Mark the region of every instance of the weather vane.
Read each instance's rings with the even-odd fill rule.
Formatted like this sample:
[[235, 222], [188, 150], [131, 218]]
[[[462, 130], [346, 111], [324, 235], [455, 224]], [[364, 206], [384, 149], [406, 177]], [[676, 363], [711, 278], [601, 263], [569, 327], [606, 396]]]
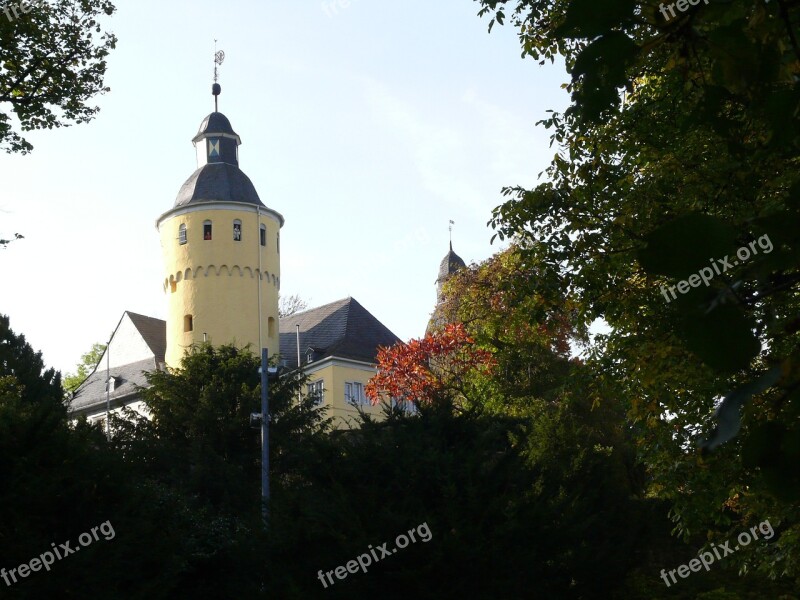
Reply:
[[452, 251], [452, 231], [454, 223], [454, 221], [453, 220], [449, 220], [449, 227], [450, 245]]
[[221, 92], [221, 87], [218, 83], [218, 66], [223, 63], [225, 56], [224, 50], [217, 51], [217, 41], [215, 38], [214, 55], [214, 83], [212, 86], [212, 93], [215, 99], [215, 112], [218, 112], [218, 97]]

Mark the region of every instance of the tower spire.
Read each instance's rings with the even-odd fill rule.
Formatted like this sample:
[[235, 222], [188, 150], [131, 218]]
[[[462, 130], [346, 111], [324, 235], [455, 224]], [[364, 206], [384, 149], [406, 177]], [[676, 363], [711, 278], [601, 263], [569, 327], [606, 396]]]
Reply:
[[450, 248], [451, 253], [452, 251], [452, 231], [454, 223], [454, 221], [453, 220], [449, 220], [449, 228]]
[[214, 55], [214, 82], [212, 86], [212, 93], [214, 96], [215, 112], [218, 112], [218, 97], [221, 92], [221, 87], [218, 83], [218, 66], [222, 64], [226, 54], [222, 51], [217, 51], [217, 41], [215, 38]]

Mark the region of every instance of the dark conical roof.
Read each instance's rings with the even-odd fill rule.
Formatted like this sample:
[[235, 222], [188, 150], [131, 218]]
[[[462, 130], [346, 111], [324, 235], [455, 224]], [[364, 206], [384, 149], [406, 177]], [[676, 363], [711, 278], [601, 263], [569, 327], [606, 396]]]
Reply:
[[238, 149], [241, 139], [234, 131], [228, 118], [220, 112], [213, 112], [204, 118], [197, 134], [192, 140], [198, 151], [198, 168], [183, 184], [177, 196], [174, 207], [206, 202], [225, 201], [238, 202], [264, 206], [258, 195], [252, 181], [238, 168]]
[[463, 259], [462, 259], [452, 250], [452, 241], [450, 244], [450, 249], [446, 256], [443, 258], [440, 264], [437, 282], [440, 282], [447, 278], [461, 268], [467, 267]]
[[195, 140], [204, 135], [209, 134], [223, 134], [236, 135], [228, 118], [223, 113], [217, 112], [213, 112], [204, 118], [196, 135]]
[[203, 202], [226, 201], [239, 202], [264, 206], [251, 180], [236, 165], [220, 162], [206, 164], [196, 170], [182, 186], [175, 201], [175, 207]]

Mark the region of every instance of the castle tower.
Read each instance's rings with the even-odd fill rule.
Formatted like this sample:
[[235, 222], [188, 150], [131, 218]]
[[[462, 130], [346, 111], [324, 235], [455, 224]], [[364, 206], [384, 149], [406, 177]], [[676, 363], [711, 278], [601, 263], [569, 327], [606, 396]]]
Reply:
[[437, 302], [434, 310], [426, 328], [426, 334], [432, 333], [447, 323], [451, 321], [450, 316], [446, 314], [445, 305], [445, 296], [443, 291], [443, 287], [447, 280], [459, 270], [466, 267], [465, 261], [453, 251], [451, 240], [448, 252], [440, 263], [436, 284], [437, 288]]
[[[161, 241], [165, 271], [163, 284], [168, 303], [166, 363], [173, 368], [178, 366], [186, 349], [193, 344], [206, 340], [215, 345], [234, 343], [239, 347], [249, 344], [256, 355], [265, 346], [272, 356], [279, 351], [278, 294], [280, 284], [280, 229], [285, 221], [282, 216], [262, 203], [251, 181], [238, 167], [240, 138], [234, 131], [227, 117], [216, 111], [204, 118], [193, 141], [197, 154], [198, 168], [181, 187], [173, 207], [158, 218], [157, 225]], [[214, 96], [219, 95], [219, 85], [214, 85]]]
[[462, 258], [453, 251], [452, 240], [449, 247], [449, 251], [442, 260], [440, 264], [438, 275], [436, 282], [437, 286], [437, 304], [443, 301], [443, 293], [442, 289], [445, 282], [455, 273], [460, 269], [467, 267]]

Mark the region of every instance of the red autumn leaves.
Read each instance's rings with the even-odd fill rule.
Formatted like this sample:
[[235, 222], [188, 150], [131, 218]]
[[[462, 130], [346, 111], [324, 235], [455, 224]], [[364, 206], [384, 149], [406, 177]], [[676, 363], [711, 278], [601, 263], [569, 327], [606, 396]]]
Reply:
[[400, 343], [388, 348], [380, 347], [377, 358], [379, 372], [366, 386], [366, 395], [374, 405], [384, 395], [400, 401], [429, 402], [449, 390], [457, 390], [469, 372], [476, 370], [488, 372], [496, 365], [491, 352], [477, 347], [461, 323], [447, 324], [442, 330], [428, 334], [424, 338], [412, 340], [406, 344]]

